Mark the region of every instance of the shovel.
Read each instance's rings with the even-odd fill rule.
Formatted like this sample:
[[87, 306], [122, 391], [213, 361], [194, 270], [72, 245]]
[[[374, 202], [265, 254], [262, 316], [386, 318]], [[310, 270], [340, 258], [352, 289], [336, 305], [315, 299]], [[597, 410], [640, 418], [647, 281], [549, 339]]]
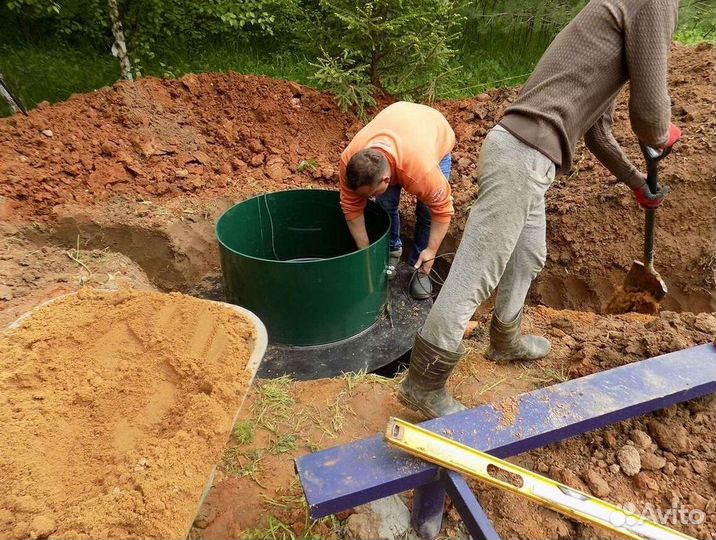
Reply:
[[[648, 293], [657, 303], [667, 294], [667, 287], [663, 280], [653, 266], [654, 258], [654, 235], [656, 219], [656, 209], [645, 209], [645, 218], [644, 262], [634, 261], [623, 283], [623, 290], [628, 293]], [[641, 147], [647, 166], [647, 184], [652, 193], [656, 193], [658, 189], [658, 163], [670, 153], [670, 148], [660, 151], [645, 145], [641, 143]]]

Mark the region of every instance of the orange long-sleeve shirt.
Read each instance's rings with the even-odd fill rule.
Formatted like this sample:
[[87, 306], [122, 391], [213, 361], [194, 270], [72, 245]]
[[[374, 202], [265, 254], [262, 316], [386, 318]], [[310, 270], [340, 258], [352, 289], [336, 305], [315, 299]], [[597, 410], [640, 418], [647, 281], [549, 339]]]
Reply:
[[429, 207], [434, 222], [449, 222], [454, 211], [450, 187], [439, 167], [440, 160], [453, 150], [455, 143], [455, 134], [445, 117], [438, 111], [426, 105], [404, 102], [397, 102], [384, 109], [370, 122], [357, 133], [341, 155], [339, 171], [341, 207], [348, 221], [362, 215], [367, 199], [348, 189], [346, 178], [347, 164], [355, 153], [366, 148], [374, 148], [382, 151], [389, 161], [391, 169], [391, 185], [398, 184]]

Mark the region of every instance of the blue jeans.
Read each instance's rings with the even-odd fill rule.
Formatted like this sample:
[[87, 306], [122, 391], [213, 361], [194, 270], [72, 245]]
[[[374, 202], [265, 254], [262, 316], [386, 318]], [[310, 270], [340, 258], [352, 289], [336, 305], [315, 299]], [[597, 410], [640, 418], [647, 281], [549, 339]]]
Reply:
[[[390, 250], [394, 251], [402, 247], [402, 242], [400, 236], [400, 227], [399, 204], [402, 185], [396, 184], [388, 187], [384, 194], [375, 199], [389, 215], [391, 219], [390, 238]], [[429, 207], [418, 200], [416, 206], [416, 222], [414, 234], [414, 248], [409, 259], [409, 265], [414, 265], [420, 254], [428, 245], [431, 221]], [[452, 161], [451, 154], [447, 154], [438, 164], [447, 181], [449, 181]]]

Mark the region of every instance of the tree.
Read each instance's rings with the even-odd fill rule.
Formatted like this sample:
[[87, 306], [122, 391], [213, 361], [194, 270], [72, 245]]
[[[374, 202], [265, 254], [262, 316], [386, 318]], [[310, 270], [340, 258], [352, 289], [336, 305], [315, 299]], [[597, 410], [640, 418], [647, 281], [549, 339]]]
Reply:
[[127, 49], [124, 33], [117, 3], [117, 0], [107, 0], [109, 14], [111, 21], [111, 27], [115, 42], [112, 48], [113, 54], [118, 57], [120, 64], [121, 75], [123, 79], [132, 81], [132, 69]]
[[468, 0], [373, 0], [368, 2], [356, 0], [320, 0], [325, 37], [321, 41], [328, 44], [317, 66], [316, 80], [325, 88], [345, 94], [338, 100], [343, 106], [353, 100], [355, 105], [365, 104], [366, 97], [378, 93], [387, 93], [405, 98], [431, 100], [435, 98], [437, 85], [450, 71], [449, 63], [455, 52], [453, 46], [458, 38], [464, 21], [463, 11]]
[[24, 105], [22, 101], [13, 93], [3, 77], [2, 73], [0, 73], [0, 96], [3, 97], [10, 107], [11, 113], [15, 114], [21, 112], [27, 115], [27, 110]]

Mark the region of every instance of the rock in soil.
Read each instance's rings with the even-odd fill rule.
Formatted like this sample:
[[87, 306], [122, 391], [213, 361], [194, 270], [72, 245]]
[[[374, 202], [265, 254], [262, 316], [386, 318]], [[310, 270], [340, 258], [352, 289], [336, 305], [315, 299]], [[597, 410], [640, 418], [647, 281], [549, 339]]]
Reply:
[[641, 465], [642, 469], [647, 470], [658, 470], [663, 468], [666, 464], [666, 459], [651, 452], [645, 452], [641, 457]]
[[681, 425], [668, 425], [652, 419], [648, 424], [649, 431], [660, 447], [675, 454], [680, 455], [690, 452], [692, 447], [687, 430]]
[[600, 498], [606, 497], [611, 493], [611, 489], [609, 485], [600, 474], [590, 468], [585, 475], [585, 479], [592, 493], [596, 496]]
[[617, 452], [617, 459], [621, 468], [625, 475], [630, 476], [634, 476], [638, 474], [641, 469], [641, 458], [636, 448], [631, 445], [625, 445]]
[[347, 538], [359, 540], [366, 539], [389, 540], [395, 540], [404, 536], [410, 528], [410, 512], [399, 496], [395, 495], [357, 507], [356, 512], [347, 518], [346, 525]]
[[633, 430], [630, 434], [631, 440], [639, 447], [643, 449], [649, 449], [652, 443], [652, 440], [647, 433], [641, 430]]

